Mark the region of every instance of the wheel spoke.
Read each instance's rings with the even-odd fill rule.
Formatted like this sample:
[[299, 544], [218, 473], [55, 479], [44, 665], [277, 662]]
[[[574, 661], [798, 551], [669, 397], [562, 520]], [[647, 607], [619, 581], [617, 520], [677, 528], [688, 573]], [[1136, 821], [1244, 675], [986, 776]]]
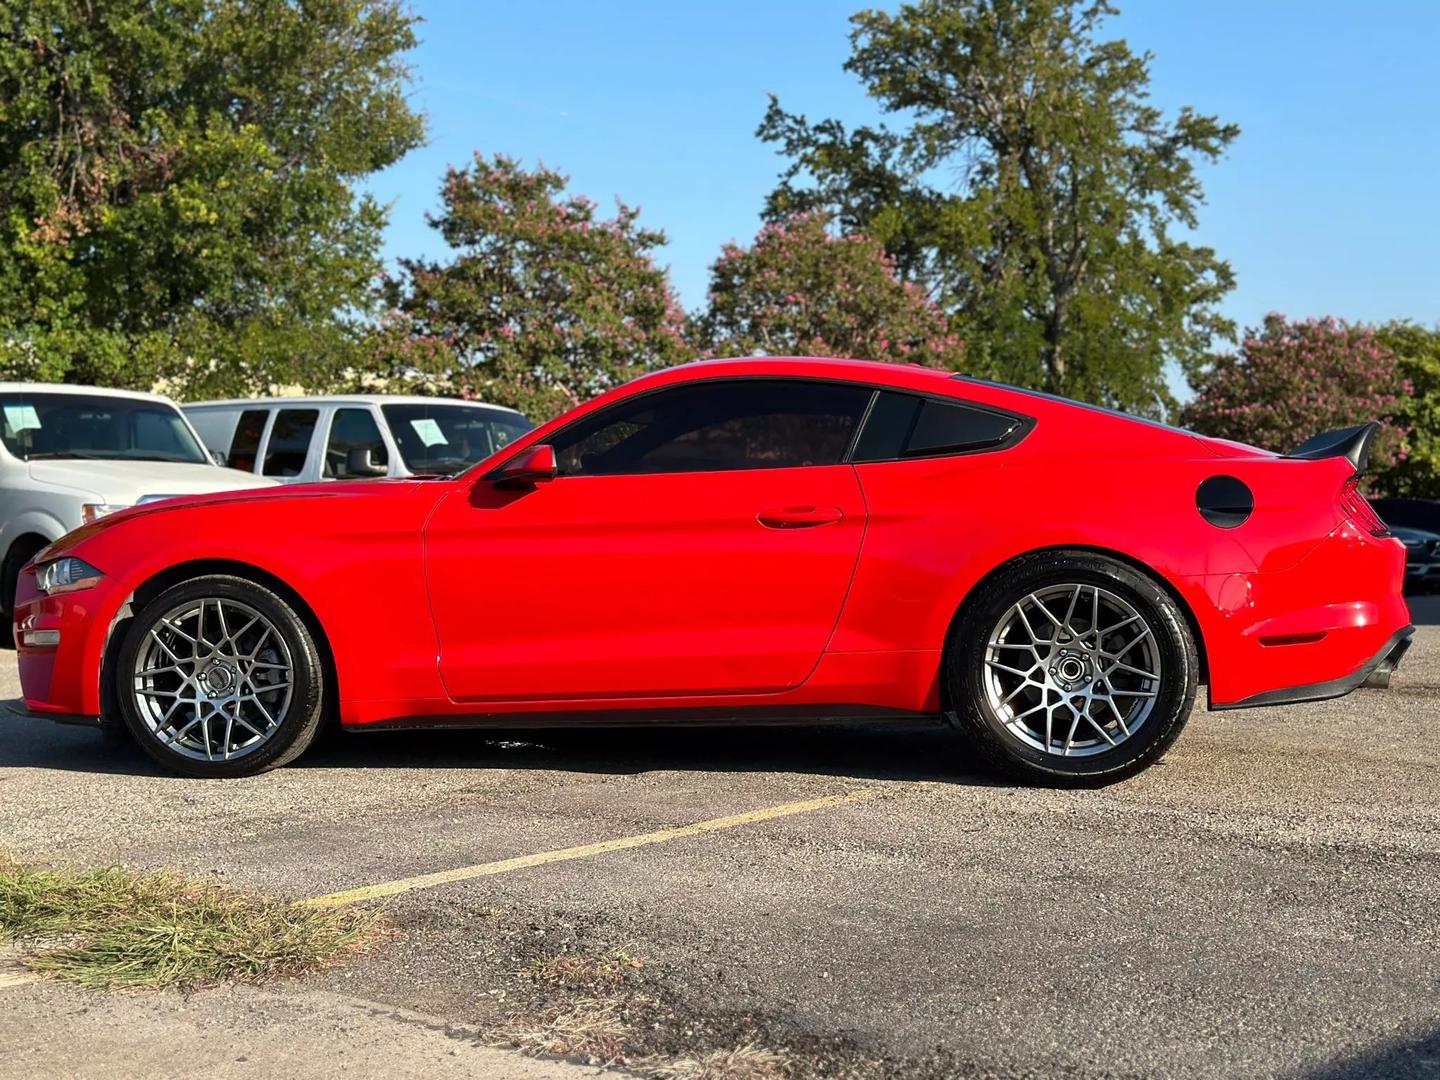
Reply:
[[182, 665], [193, 661], [181, 658], [159, 635], [153, 628], [149, 634], [150, 638], [178, 665]]
[[1084, 711], [1085, 718], [1088, 722], [1112, 747], [1118, 745], [1116, 741], [1090, 714], [1088, 707]]
[[1075, 633], [1072, 622], [1076, 606], [1080, 596], [1082, 586], [1077, 585], [1072, 594], [1061, 629], [1073, 638], [1078, 637]]
[[1106, 653], [1105, 655], [1112, 659], [1118, 659], [1131, 651], [1136, 645], [1145, 640], [1150, 636], [1150, 631], [1148, 627], [1141, 631], [1139, 635], [1127, 645], [1117, 652]]
[[1034, 666], [1027, 670], [1023, 670], [1011, 667], [1000, 663], [999, 661], [986, 659], [986, 663], [993, 668], [1004, 671], [1008, 673], [1023, 677], [1027, 676], [1034, 670]]
[[1101, 677], [1108, 678], [1110, 674], [1118, 670], [1141, 676], [1147, 679], [1153, 680], [1157, 678], [1155, 674], [1149, 671], [1115, 660], [1105, 671]]

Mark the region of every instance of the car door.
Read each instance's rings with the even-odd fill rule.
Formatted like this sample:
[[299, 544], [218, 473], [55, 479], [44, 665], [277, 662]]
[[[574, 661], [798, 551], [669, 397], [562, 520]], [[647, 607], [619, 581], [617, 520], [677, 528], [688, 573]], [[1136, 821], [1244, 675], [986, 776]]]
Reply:
[[836, 624], [855, 566], [865, 525], [864, 504], [853, 469], [843, 460], [872, 392], [844, 383], [772, 379], [728, 379], [685, 384], [627, 398], [560, 431], [551, 439], [560, 469], [555, 479], [512, 490], [489, 478], [456, 489], [436, 510], [426, 528], [427, 583], [440, 646], [439, 666], [450, 696], [462, 701], [609, 698], [774, 692], [801, 684], [813, 670]]

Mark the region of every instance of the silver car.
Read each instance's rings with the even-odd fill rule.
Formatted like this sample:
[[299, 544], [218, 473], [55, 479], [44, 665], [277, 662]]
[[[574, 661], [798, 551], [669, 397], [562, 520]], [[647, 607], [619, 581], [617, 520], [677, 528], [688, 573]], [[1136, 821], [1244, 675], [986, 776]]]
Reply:
[[12, 610], [18, 573], [34, 554], [70, 530], [119, 509], [174, 496], [273, 486], [277, 482], [218, 466], [175, 403], [158, 395], [81, 386], [40, 383], [0, 383], [0, 564], [0, 607], [7, 623]]
[[290, 483], [391, 476], [454, 474], [498, 450], [534, 426], [520, 412], [499, 406], [453, 399], [380, 395], [346, 395], [340, 396], [248, 399], [188, 404], [182, 407], [208, 447], [232, 468]]

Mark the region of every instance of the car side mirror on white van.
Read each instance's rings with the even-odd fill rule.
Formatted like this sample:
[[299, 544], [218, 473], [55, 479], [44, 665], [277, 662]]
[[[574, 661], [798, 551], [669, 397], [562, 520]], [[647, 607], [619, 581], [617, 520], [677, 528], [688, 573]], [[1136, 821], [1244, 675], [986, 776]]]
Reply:
[[228, 460], [225, 454], [218, 450], [209, 450], [209, 456], [214, 465], [221, 467], [228, 467]]
[[369, 447], [352, 447], [347, 451], [346, 460], [346, 470], [348, 476], [373, 477], [386, 476], [388, 472], [388, 466], [375, 462], [373, 449]]

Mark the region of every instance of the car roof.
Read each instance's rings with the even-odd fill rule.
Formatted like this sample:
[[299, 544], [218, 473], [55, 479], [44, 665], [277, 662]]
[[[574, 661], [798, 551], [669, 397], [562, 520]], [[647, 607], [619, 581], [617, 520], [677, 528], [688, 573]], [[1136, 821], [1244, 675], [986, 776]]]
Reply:
[[160, 402], [171, 405], [176, 404], [173, 400], [163, 395], [150, 392], [126, 390], [78, 384], [70, 384], [35, 382], [0, 382], [0, 394], [65, 394], [122, 398]]
[[456, 398], [413, 395], [359, 394], [288, 396], [249, 398], [219, 399], [184, 403], [181, 408], [248, 408], [272, 406], [303, 405], [319, 406], [337, 404], [379, 405], [390, 404], [435, 404], [470, 406], [523, 415], [513, 408], [488, 402]]
[[1037, 416], [1063, 410], [1084, 409], [1124, 422], [1133, 422], [1178, 431], [1155, 422], [1061, 398], [1034, 393], [987, 380], [967, 377], [952, 370], [927, 367], [919, 364], [822, 357], [751, 357], [702, 360], [649, 373], [619, 389], [662, 386], [683, 382], [722, 378], [767, 377], [813, 378], [844, 381], [963, 399], [974, 403]]

